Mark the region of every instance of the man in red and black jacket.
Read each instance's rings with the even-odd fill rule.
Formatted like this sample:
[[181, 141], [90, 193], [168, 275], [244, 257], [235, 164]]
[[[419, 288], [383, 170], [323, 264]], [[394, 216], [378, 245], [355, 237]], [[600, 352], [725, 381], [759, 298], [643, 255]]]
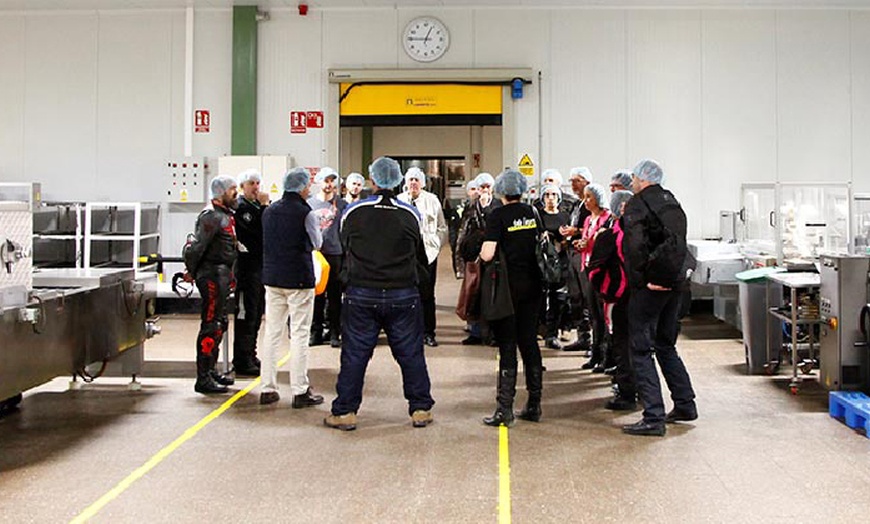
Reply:
[[202, 300], [201, 323], [197, 341], [197, 375], [195, 391], [203, 394], [226, 393], [228, 385], [232, 385], [234, 381], [231, 377], [219, 374], [214, 369], [218, 358], [221, 342], [228, 325], [227, 314], [228, 297], [234, 284], [233, 266], [237, 257], [237, 243], [234, 218], [232, 211], [237, 205], [237, 192], [235, 179], [225, 175], [221, 175], [212, 180], [210, 187], [210, 202], [197, 218], [194, 238], [184, 247], [183, 256], [187, 272], [186, 278], [194, 279]]

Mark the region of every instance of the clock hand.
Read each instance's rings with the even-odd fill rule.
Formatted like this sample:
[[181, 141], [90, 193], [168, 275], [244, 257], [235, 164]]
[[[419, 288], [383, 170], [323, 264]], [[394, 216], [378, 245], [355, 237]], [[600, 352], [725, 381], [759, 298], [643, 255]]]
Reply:
[[431, 33], [434, 27], [435, 26], [430, 26], [430, 28], [425, 37], [424, 41], [428, 42]]

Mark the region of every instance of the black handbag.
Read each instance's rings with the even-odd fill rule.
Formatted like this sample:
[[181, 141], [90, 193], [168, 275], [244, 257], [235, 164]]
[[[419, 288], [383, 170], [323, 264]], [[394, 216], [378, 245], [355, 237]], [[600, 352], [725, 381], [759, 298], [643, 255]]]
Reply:
[[481, 314], [485, 320], [490, 321], [502, 319], [514, 315], [514, 310], [510, 292], [507, 265], [501, 250], [497, 248], [497, 254], [484, 268], [480, 286], [480, 306]]

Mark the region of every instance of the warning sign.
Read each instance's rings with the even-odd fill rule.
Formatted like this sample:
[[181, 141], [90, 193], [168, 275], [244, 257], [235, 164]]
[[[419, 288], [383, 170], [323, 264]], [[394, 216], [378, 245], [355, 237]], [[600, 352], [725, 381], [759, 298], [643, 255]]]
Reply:
[[188, 200], [188, 193], [186, 189], [182, 189], [180, 192], [180, 196], [179, 200], [182, 202], [187, 202]]
[[278, 194], [278, 188], [277, 183], [272, 183], [271, 187], [270, 188], [270, 193]]
[[525, 153], [520, 160], [518, 165], [520, 173], [526, 176], [534, 176], [534, 165], [529, 155]]

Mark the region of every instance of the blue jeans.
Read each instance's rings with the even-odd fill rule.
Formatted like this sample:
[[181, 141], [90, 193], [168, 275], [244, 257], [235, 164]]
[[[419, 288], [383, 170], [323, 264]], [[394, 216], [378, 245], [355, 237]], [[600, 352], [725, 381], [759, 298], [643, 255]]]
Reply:
[[429, 410], [434, 404], [430, 391], [431, 386], [423, 350], [423, 317], [420, 297], [417, 288], [387, 289], [352, 287], [346, 288], [342, 310], [342, 336], [341, 365], [336, 386], [337, 398], [333, 401], [331, 411], [336, 416], [358, 411], [361, 404], [366, 368], [373, 354], [380, 331], [384, 330], [394, 358], [401, 367], [404, 395], [409, 404], [409, 415], [418, 410]]
[[689, 375], [684, 364], [677, 353], [675, 345], [678, 334], [678, 314], [680, 309], [681, 291], [652, 291], [645, 288], [631, 291], [628, 309], [629, 335], [638, 396], [644, 406], [643, 417], [646, 421], [655, 423], [664, 422], [665, 412], [660, 382], [653, 357], [653, 352], [671, 393], [675, 407], [688, 410], [694, 408], [695, 395]]

